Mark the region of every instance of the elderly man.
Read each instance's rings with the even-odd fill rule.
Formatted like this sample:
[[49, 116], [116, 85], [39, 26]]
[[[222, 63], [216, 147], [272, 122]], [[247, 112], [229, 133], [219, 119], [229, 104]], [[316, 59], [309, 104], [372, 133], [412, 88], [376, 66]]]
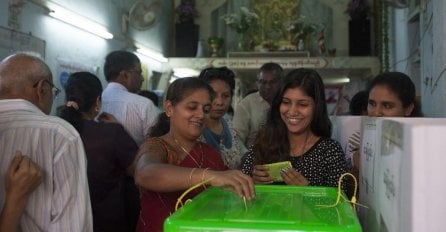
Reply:
[[262, 65], [257, 74], [257, 82], [259, 91], [247, 96], [239, 102], [234, 113], [233, 122], [233, 129], [235, 130], [238, 137], [244, 145], [248, 148], [253, 144], [258, 131], [266, 121], [266, 116], [274, 96], [277, 91], [278, 83], [283, 76], [283, 69], [279, 64], [273, 63], [266, 63]]
[[[21, 231], [92, 231], [92, 218], [86, 169], [86, 159], [85, 154], [80, 136], [70, 124], [59, 118], [47, 115], [51, 110], [53, 99], [60, 91], [53, 85], [51, 72], [46, 64], [38, 58], [27, 54], [14, 54], [4, 59], [0, 64], [0, 145], [1, 149], [0, 162], [0, 186], [4, 186], [5, 174], [11, 162], [16, 151], [20, 151], [26, 154], [42, 168], [43, 176], [43, 182], [30, 196], [19, 226]], [[5, 204], [5, 189], [0, 187], [0, 209]]]

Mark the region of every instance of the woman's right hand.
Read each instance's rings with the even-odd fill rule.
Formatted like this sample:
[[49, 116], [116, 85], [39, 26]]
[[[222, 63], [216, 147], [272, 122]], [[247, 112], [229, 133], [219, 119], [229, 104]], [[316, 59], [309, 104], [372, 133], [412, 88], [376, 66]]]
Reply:
[[254, 183], [259, 184], [269, 184], [273, 183], [273, 178], [271, 178], [268, 172], [268, 168], [266, 166], [262, 165], [255, 165], [253, 169], [252, 176]]
[[222, 187], [226, 188], [235, 193], [240, 197], [244, 197], [248, 200], [255, 198], [255, 194], [254, 183], [251, 177], [242, 173], [242, 172], [238, 170], [216, 171], [208, 170], [204, 170], [203, 176], [205, 180], [210, 179], [210, 185], [218, 187]]

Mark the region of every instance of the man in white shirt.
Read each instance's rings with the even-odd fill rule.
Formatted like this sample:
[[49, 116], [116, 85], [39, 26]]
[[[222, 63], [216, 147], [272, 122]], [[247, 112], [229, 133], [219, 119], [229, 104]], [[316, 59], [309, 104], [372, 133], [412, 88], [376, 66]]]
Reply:
[[266, 117], [269, 110], [273, 98], [278, 89], [278, 83], [284, 75], [282, 67], [278, 64], [270, 62], [272, 63], [266, 63], [262, 65], [257, 74], [257, 82], [259, 91], [248, 95], [239, 102], [234, 112], [233, 122], [233, 129], [235, 130], [238, 137], [248, 150], [253, 144], [257, 133], [266, 121]]
[[[75, 129], [67, 122], [57, 117], [49, 116], [53, 100], [59, 90], [53, 85], [51, 71], [43, 61], [36, 57], [25, 54], [15, 54], [4, 59], [0, 64], [0, 146], [1, 150], [0, 161], [0, 186], [4, 186], [5, 173], [17, 150], [26, 154], [42, 168], [43, 176], [43, 182], [30, 196], [19, 225], [19, 231], [92, 231], [92, 216], [87, 178], [86, 158], [81, 138]], [[5, 195], [5, 189], [0, 187], [0, 207], [4, 207]]]
[[107, 55], [104, 66], [104, 74], [107, 81], [109, 82], [102, 94], [102, 111], [107, 112], [115, 116], [118, 121], [120, 122], [133, 138], [138, 145], [141, 145], [149, 131], [151, 126], [154, 125], [159, 113], [159, 109], [148, 99], [137, 94], [141, 86], [143, 81], [141, 65], [140, 61], [136, 55], [127, 51], [113, 51]]
[[[154, 105], [152, 101], [145, 97], [136, 94], [140, 89], [143, 81], [141, 65], [139, 58], [131, 52], [118, 50], [110, 53], [106, 56], [104, 67], [104, 74], [106, 79], [109, 83], [102, 93], [102, 111], [112, 114], [122, 124], [138, 145], [142, 144], [150, 129], [155, 123], [160, 112], [158, 108]], [[123, 191], [127, 202], [126, 209], [131, 228], [136, 228], [137, 220], [139, 216], [139, 192], [135, 185], [133, 177], [126, 177], [124, 183]]]

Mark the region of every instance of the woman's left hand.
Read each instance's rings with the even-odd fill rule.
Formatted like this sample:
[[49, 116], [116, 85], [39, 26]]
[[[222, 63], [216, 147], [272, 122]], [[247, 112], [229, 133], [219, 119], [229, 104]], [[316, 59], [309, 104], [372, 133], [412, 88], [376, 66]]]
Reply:
[[287, 185], [294, 185], [307, 186], [309, 183], [307, 179], [301, 174], [293, 168], [290, 168], [282, 172], [282, 174], [281, 174], [284, 181]]

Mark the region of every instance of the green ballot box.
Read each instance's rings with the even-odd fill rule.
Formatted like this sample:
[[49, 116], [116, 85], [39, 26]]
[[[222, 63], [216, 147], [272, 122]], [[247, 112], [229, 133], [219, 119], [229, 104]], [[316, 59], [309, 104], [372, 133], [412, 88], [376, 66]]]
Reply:
[[337, 198], [337, 189], [329, 187], [312, 187], [265, 185], [256, 185], [256, 199], [244, 203], [243, 199], [228, 191], [218, 188], [209, 188], [197, 196], [166, 219], [164, 226], [164, 232], [227, 231], [313, 231], [324, 232], [333, 231], [356, 232], [362, 230], [356, 215], [350, 203], [342, 200], [336, 207], [324, 207], [319, 205], [331, 205], [335, 203]]

